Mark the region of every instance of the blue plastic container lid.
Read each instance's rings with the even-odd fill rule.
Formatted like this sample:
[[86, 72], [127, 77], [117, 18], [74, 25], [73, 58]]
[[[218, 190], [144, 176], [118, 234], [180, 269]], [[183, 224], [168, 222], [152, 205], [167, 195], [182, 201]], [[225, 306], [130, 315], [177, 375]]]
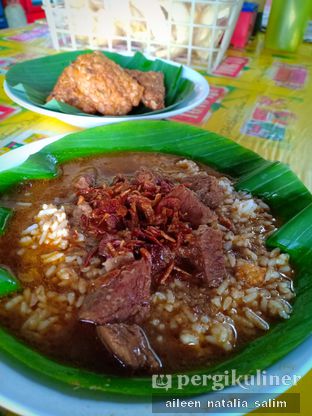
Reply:
[[244, 2], [242, 7], [242, 11], [245, 12], [257, 12], [258, 8], [258, 4], [257, 3], [249, 2]]

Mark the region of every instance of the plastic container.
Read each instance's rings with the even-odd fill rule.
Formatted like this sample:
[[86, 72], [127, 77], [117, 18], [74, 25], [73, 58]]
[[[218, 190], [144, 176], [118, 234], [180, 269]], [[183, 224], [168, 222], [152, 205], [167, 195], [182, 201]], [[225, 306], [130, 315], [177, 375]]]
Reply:
[[257, 15], [258, 5], [252, 2], [244, 2], [243, 7], [238, 19], [231, 41], [231, 43], [234, 47], [243, 48], [245, 47], [253, 31]]
[[228, 47], [239, 14], [244, 0], [115, 0], [43, 0], [43, 5], [46, 15], [54, 48], [58, 50], [95, 49], [100, 49], [120, 52], [125, 51], [130, 52], [138, 50], [148, 55], [176, 61], [194, 68], [211, 72], [220, 64]]
[[10, 28], [16, 28], [24, 26], [28, 25], [27, 24], [27, 20], [25, 12], [22, 6], [18, 0], [11, 0], [7, 2], [7, 5], [4, 10], [5, 16], [7, 21]]
[[265, 39], [265, 45], [267, 48], [291, 52], [295, 52], [301, 44], [311, 10], [312, 4], [312, 0], [273, 0], [266, 34]]

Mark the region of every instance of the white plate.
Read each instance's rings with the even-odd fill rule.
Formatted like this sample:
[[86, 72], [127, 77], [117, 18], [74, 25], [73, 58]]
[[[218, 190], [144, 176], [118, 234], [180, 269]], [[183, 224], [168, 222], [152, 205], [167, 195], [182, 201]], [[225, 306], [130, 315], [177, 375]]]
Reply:
[[[127, 398], [123, 396], [113, 396], [98, 392], [74, 389], [68, 386], [60, 384], [51, 380], [43, 379], [32, 371], [23, 366], [13, 365], [0, 350], [0, 373], [6, 376], [0, 384], [0, 405], [22, 416], [73, 416], [117, 416], [121, 415], [134, 416], [152, 416], [151, 402], [143, 399]], [[281, 378], [285, 375], [294, 376], [303, 376], [312, 368], [312, 336], [282, 359], [266, 370], [268, 376], [273, 375]], [[0, 171], [9, 169], [22, 163], [32, 154], [54, 141], [61, 139], [63, 135], [41, 140], [24, 146], [0, 156]], [[250, 400], [258, 393], [270, 394], [276, 396], [286, 391], [290, 387], [284, 386], [257, 386], [247, 390], [235, 386], [223, 390], [234, 397], [238, 393], [250, 392]], [[200, 396], [201, 400], [212, 400], [213, 393]], [[231, 416], [237, 416], [243, 413], [230, 413]], [[178, 416], [182, 413], [169, 413]]]
[[[210, 89], [207, 80], [200, 74], [196, 71], [186, 66], [183, 66], [182, 76], [194, 83], [194, 90], [190, 97], [172, 110], [154, 114], [144, 115], [111, 117], [109, 116], [88, 116], [72, 115], [54, 111], [42, 108], [16, 96], [13, 89], [4, 80], [4, 91], [10, 99], [19, 105], [31, 111], [58, 119], [68, 124], [82, 128], [86, 128], [126, 121], [144, 119], [162, 119], [172, 117], [188, 111], [199, 105], [207, 98]], [[163, 61], [175, 66], [179, 66], [181, 65], [171, 61], [165, 60]], [[148, 57], [148, 59], [156, 59], [154, 58]]]
[[[5, 356], [0, 352], [0, 374], [5, 375], [5, 379], [0, 385], [0, 404], [7, 409], [16, 413], [21, 416], [130, 416], [152, 416], [152, 404], [147, 401], [132, 399], [121, 396], [109, 396], [104, 393], [73, 389], [69, 387], [43, 380], [24, 369], [12, 366]], [[311, 368], [312, 337], [311, 337], [277, 363], [267, 370], [267, 376], [272, 375], [280, 377], [284, 375], [292, 375], [304, 376]], [[227, 388], [223, 391], [234, 397], [238, 393], [246, 392], [250, 394], [250, 401], [257, 392], [277, 396], [288, 389], [284, 386], [272, 386], [270, 387], [256, 387], [251, 390], [244, 390], [238, 387]], [[200, 395], [201, 400], [212, 400], [212, 394]], [[226, 413], [231, 416], [241, 416], [243, 413]], [[180, 416], [188, 413], [168, 413], [167, 414]]]

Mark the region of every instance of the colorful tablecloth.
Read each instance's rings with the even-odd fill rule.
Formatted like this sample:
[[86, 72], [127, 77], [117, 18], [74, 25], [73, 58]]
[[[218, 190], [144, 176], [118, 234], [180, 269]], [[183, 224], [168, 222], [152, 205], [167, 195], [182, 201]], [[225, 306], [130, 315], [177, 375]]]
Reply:
[[[312, 191], [312, 67], [312, 45], [303, 44], [296, 55], [275, 53], [263, 49], [263, 36], [259, 35], [245, 50], [229, 50], [226, 58], [214, 75], [207, 76], [211, 89], [209, 96], [201, 105], [190, 112], [174, 119], [193, 124], [226, 136], [251, 149], [270, 160], [279, 160], [289, 164], [302, 180], [308, 188]], [[0, 155], [28, 143], [57, 134], [72, 132], [78, 129], [49, 117], [42, 116], [23, 109], [7, 98], [2, 87], [4, 76], [10, 66], [22, 61], [54, 53], [46, 24], [42, 22], [21, 29], [0, 31]], [[301, 415], [310, 415], [312, 371], [288, 392], [301, 392]]]

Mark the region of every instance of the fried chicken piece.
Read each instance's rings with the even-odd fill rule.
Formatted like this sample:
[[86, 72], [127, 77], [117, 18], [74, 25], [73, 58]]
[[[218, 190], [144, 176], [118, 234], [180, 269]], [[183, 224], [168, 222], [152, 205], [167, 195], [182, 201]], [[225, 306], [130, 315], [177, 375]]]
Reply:
[[144, 89], [142, 100], [143, 104], [148, 108], [155, 110], [163, 109], [166, 106], [164, 101], [165, 97], [164, 74], [160, 72], [151, 71], [145, 72], [137, 70], [128, 70], [127, 68], [126, 72], [134, 78]]
[[143, 88], [139, 83], [117, 64], [105, 56], [102, 52], [97, 51], [90, 54], [85, 54], [81, 55], [69, 66], [65, 69], [59, 78], [52, 92], [47, 99], [47, 102], [54, 98], [60, 101], [74, 106], [87, 113], [93, 114], [98, 113], [106, 115], [124, 115], [130, 112], [134, 106], [138, 106], [142, 98], [143, 92]]

